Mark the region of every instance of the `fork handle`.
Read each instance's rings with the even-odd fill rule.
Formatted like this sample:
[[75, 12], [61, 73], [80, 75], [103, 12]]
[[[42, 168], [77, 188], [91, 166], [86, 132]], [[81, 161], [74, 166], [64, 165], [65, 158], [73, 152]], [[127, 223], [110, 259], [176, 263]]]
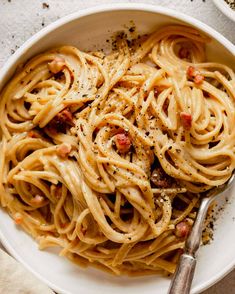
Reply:
[[170, 289], [168, 293], [169, 294], [189, 294], [190, 292], [192, 282], [194, 274], [196, 264], [196, 260], [192, 255], [185, 253], [181, 255], [179, 263], [174, 276], [171, 283]]

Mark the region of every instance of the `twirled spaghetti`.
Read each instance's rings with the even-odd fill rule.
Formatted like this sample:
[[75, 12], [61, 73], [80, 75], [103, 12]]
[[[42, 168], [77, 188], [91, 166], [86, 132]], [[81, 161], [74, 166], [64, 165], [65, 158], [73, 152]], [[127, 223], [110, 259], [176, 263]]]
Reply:
[[193, 28], [182, 26], [167, 26], [146, 37], [130, 42], [117, 37], [116, 50], [109, 54], [101, 52], [83, 52], [72, 46], [63, 46], [34, 57], [21, 68], [8, 83], [1, 93], [0, 111], [2, 136], [0, 165], [1, 187], [0, 199], [2, 205], [19, 225], [38, 241], [41, 249], [51, 246], [62, 246], [61, 254], [80, 264], [91, 264], [118, 274], [149, 274], [161, 272], [173, 273], [184, 246], [185, 239], [195, 218], [199, 193], [223, 183], [231, 176], [235, 162], [234, 150], [235, 122], [234, 88], [235, 76], [233, 70], [222, 64], [205, 62], [205, 45], [209, 40]]

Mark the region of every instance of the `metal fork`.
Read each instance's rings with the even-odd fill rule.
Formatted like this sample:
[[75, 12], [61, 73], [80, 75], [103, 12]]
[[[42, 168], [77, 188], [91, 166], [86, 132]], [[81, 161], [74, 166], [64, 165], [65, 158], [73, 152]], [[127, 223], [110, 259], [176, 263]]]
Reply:
[[234, 175], [233, 173], [229, 180], [224, 184], [214, 188], [208, 191], [205, 196], [202, 200], [198, 211], [196, 219], [190, 234], [185, 244], [185, 252], [181, 255], [180, 260], [175, 273], [172, 279], [168, 294], [186, 294], [190, 293], [192, 283], [196, 265], [196, 254], [199, 248], [201, 241], [201, 237], [204, 223], [207, 213], [210, 204], [224, 192], [230, 188], [234, 179]]

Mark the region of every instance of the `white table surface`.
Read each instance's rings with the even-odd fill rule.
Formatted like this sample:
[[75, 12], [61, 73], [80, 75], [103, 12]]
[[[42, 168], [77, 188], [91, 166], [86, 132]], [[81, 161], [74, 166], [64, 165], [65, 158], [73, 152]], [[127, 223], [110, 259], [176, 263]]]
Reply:
[[[63, 16], [81, 9], [99, 4], [131, 2], [146, 3], [164, 6], [186, 13], [206, 23], [214, 28], [235, 44], [235, 24], [220, 13], [214, 5], [212, 0], [138, 0], [130, 1], [120, 0], [54, 0], [0, 0], [0, 68], [8, 58], [21, 44], [44, 26]], [[218, 283], [203, 293], [204, 294], [235, 294], [235, 270]], [[43, 2], [49, 4], [49, 8], [43, 8]]]

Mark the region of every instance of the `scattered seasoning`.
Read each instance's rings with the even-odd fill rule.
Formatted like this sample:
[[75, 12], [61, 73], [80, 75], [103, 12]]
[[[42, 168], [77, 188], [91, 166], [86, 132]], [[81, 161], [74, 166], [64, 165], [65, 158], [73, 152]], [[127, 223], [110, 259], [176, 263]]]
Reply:
[[[230, 199], [226, 198], [224, 203], [222, 205], [218, 205], [216, 202], [211, 208], [210, 206], [205, 222], [206, 225], [205, 225], [202, 236], [202, 241], [203, 245], [205, 245], [210, 244], [213, 239], [214, 231], [215, 231], [217, 227], [217, 223], [218, 219], [221, 219], [221, 214], [224, 213], [225, 209], [228, 204], [231, 205], [231, 203], [232, 203]], [[235, 221], [235, 217], [232, 217], [232, 220]]]
[[235, 10], [235, 0], [224, 0], [230, 7], [231, 9]]
[[49, 9], [50, 5], [49, 7], [49, 4], [44, 2], [43, 4], [42, 2], [42, 8], [45, 9]]
[[130, 28], [129, 27], [129, 32], [133, 33], [134, 32], [136, 28], [133, 26]]

